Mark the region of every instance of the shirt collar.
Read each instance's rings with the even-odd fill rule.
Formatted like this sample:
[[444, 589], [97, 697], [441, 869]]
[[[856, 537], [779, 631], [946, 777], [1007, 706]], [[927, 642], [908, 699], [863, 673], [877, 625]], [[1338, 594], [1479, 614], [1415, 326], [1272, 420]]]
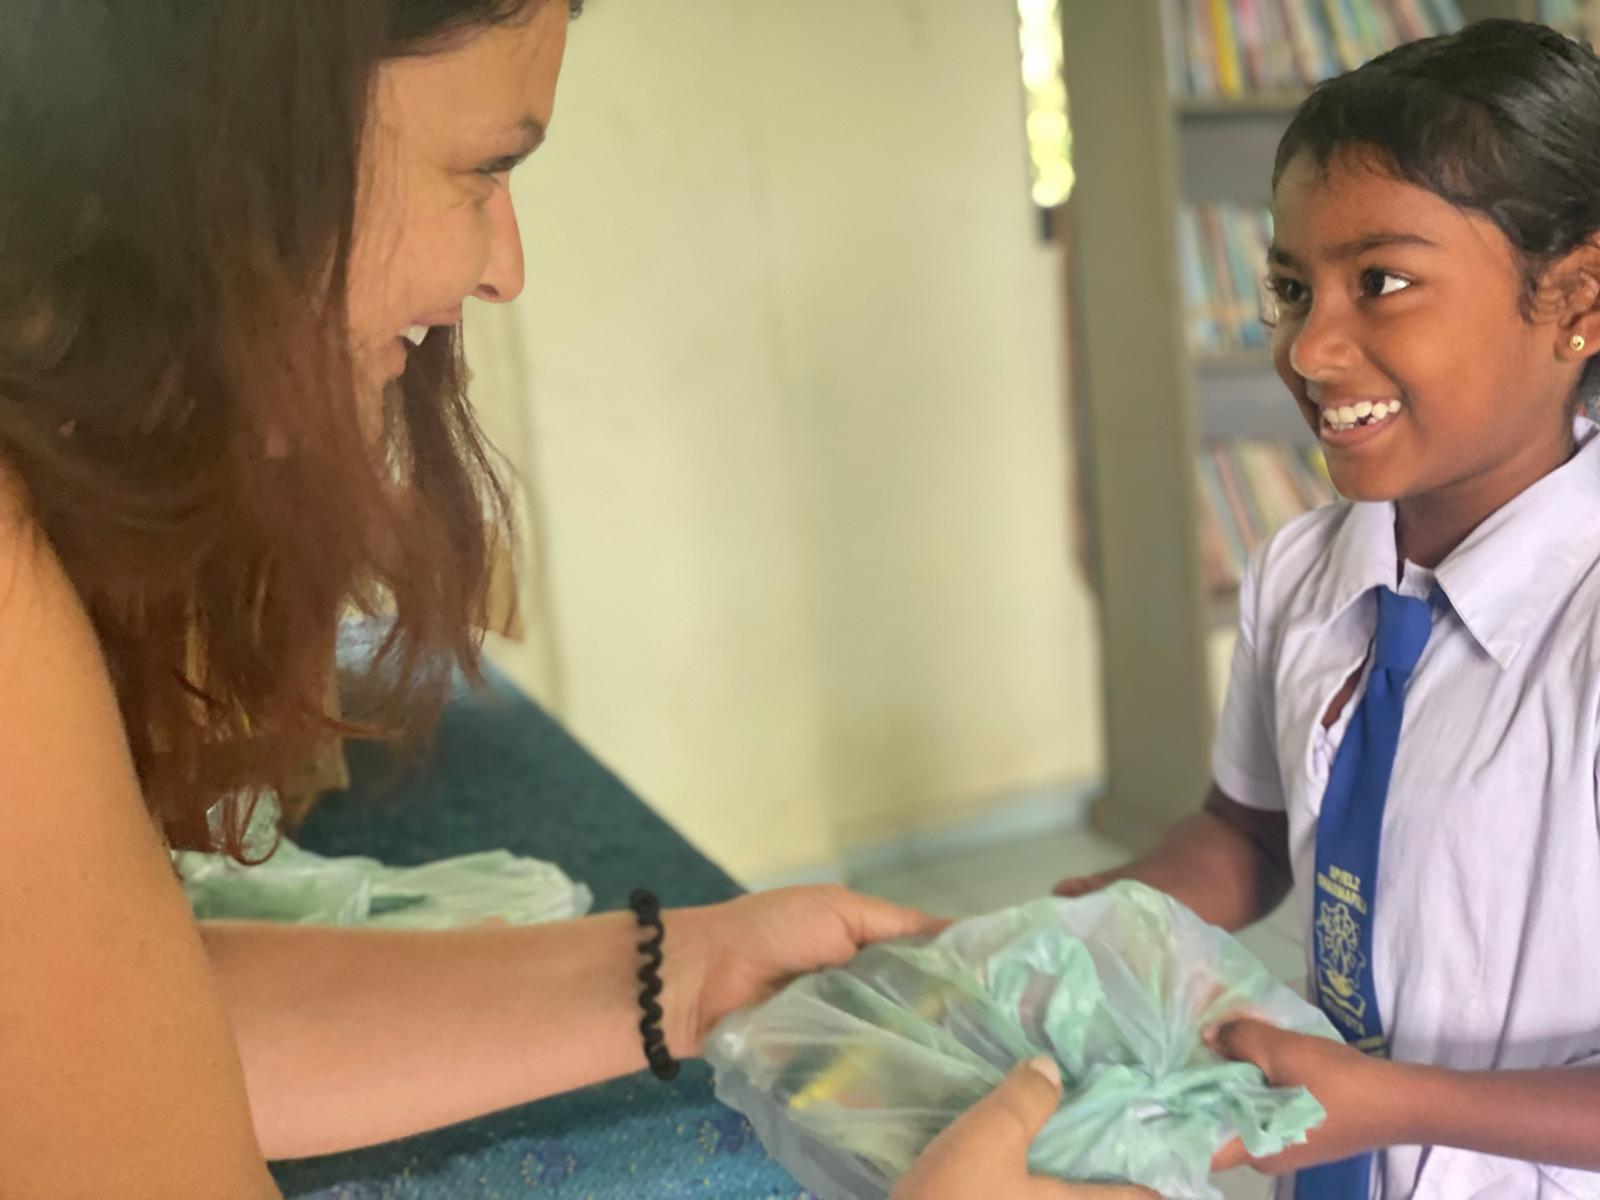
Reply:
[[[1504, 669], [1600, 554], [1600, 441], [1594, 424], [1581, 418], [1574, 425], [1579, 448], [1573, 458], [1523, 491], [1481, 523], [1438, 567], [1435, 578], [1452, 609], [1482, 648]], [[1324, 621], [1330, 620], [1371, 589], [1395, 584], [1394, 505], [1387, 503], [1353, 503], [1334, 538], [1328, 570], [1316, 584], [1315, 609]]]

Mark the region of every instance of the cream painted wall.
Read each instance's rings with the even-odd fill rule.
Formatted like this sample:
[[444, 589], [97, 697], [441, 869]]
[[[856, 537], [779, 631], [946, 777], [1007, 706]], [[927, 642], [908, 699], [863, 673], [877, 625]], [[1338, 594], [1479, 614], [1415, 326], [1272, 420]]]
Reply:
[[1097, 666], [1089, 601], [1070, 564], [1055, 253], [1037, 241], [1026, 189], [1013, 15], [1007, 6], [940, 0], [697, 0], [693, 5], [595, 0], [574, 31], [553, 138], [516, 181], [530, 268], [528, 295], [509, 310], [472, 312], [479, 398], [487, 423], [531, 483], [538, 573], [528, 579], [533, 643], [497, 656], [699, 845], [745, 878], [816, 865], [847, 847], [959, 818], [1019, 791], [1092, 778], [1098, 770]]

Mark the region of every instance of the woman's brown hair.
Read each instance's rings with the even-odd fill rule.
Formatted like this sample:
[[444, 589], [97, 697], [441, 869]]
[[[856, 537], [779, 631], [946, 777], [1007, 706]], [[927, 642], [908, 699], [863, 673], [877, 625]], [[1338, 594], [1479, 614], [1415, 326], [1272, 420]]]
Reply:
[[459, 332], [434, 331], [385, 395], [381, 438], [362, 421], [345, 314], [367, 112], [376, 70], [386, 58], [437, 50], [480, 27], [520, 18], [537, 0], [7, 0], [0, 14], [0, 463], [24, 492], [32, 520], [60, 557], [98, 631], [148, 805], [174, 847], [221, 849], [240, 857], [247, 813], [263, 789], [280, 787], [331, 728], [323, 703], [337, 621], [347, 605], [393, 615], [371, 669], [399, 713], [436, 714], [457, 667], [475, 676], [479, 646], [472, 619], [485, 581], [487, 530], [507, 520], [506, 499], [466, 400]]

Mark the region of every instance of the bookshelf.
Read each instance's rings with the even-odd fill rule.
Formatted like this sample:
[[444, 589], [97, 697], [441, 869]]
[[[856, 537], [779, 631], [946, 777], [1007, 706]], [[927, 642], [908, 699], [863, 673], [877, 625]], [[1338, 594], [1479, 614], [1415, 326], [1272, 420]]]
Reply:
[[[1214, 446], [1233, 442], [1266, 443], [1292, 456], [1314, 447], [1314, 438], [1293, 409], [1264, 349], [1233, 346], [1200, 353], [1193, 348], [1192, 308], [1180, 245], [1180, 214], [1186, 205], [1267, 206], [1274, 149], [1307, 85], [1288, 78], [1285, 57], [1259, 41], [1240, 60], [1245, 82], [1272, 81], [1231, 95], [1191, 87], [1165, 22], [1188, 20], [1191, 0], [1060, 0], [1077, 187], [1054, 233], [1065, 245], [1068, 276], [1073, 414], [1079, 455], [1080, 527], [1100, 620], [1106, 791], [1093, 816], [1097, 827], [1136, 850], [1152, 844], [1176, 820], [1193, 811], [1210, 778], [1209, 752], [1237, 615], [1237, 594], [1217, 585], [1217, 565], [1207, 557], [1205, 458]], [[1458, 0], [1461, 18], [1549, 18], [1571, 34], [1594, 15], [1587, 0]], [[1385, 5], [1390, 28], [1398, 32], [1442, 12], [1433, 0], [1253, 0], [1245, 10], [1283, 12], [1288, 4]]]
[[1245, 115], [1257, 115], [1288, 118], [1304, 97], [1305, 91], [1271, 91], [1240, 97], [1187, 96], [1175, 98], [1174, 107], [1179, 117], [1188, 120], [1211, 118], [1228, 118]]

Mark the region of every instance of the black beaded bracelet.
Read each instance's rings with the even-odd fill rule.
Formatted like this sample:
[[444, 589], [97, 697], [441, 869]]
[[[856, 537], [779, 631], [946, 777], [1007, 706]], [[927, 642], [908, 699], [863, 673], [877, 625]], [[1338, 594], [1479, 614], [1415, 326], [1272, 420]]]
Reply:
[[664, 988], [659, 974], [663, 959], [664, 926], [661, 918], [659, 900], [650, 890], [639, 888], [630, 895], [629, 904], [635, 914], [641, 930], [651, 935], [637, 945], [646, 962], [636, 973], [641, 985], [639, 1000], [643, 1015], [639, 1023], [645, 1055], [652, 1073], [661, 1081], [670, 1082], [678, 1076], [680, 1065], [667, 1049], [661, 1023], [664, 1011], [658, 1000]]

